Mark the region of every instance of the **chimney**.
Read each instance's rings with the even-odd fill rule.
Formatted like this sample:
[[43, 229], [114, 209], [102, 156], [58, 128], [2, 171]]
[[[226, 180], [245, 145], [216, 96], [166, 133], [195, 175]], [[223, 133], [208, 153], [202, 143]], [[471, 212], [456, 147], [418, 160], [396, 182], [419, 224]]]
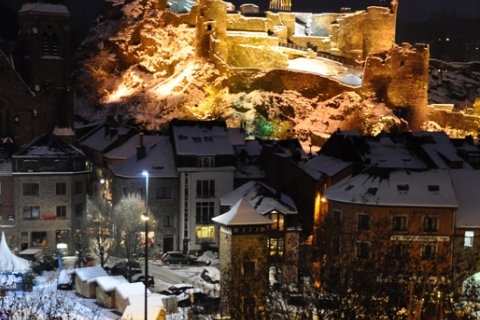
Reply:
[[141, 145], [137, 146], [137, 161], [139, 161], [144, 158], [145, 158], [146, 154], [146, 149], [144, 145], [143, 138], [143, 133], [140, 133], [139, 136], [140, 140], [140, 144]]

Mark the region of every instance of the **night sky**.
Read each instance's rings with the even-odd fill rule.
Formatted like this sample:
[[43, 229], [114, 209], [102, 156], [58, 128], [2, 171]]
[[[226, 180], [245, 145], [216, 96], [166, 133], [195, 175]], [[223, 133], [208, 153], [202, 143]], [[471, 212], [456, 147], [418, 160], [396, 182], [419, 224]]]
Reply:
[[[468, 55], [464, 51], [467, 46], [478, 46], [480, 42], [480, 35], [476, 31], [480, 23], [480, 0], [399, 0], [399, 12], [397, 30], [397, 43], [405, 42], [425, 42], [431, 44], [432, 56], [446, 60], [470, 60]], [[66, 4], [72, 13], [72, 33], [74, 45], [78, 44], [85, 35], [89, 27], [94, 21], [97, 15], [101, 13], [103, 8], [103, 0], [65, 0]], [[293, 0], [293, 11], [322, 12], [337, 12], [342, 7], [349, 7], [354, 10], [363, 9], [370, 5], [378, 5], [382, 0]], [[21, 5], [21, 0], [0, 0], [0, 37], [7, 39], [14, 38], [16, 34], [15, 13]], [[258, 4], [263, 9], [268, 9], [268, 0], [236, 0], [232, 2], [237, 5], [249, 2]], [[447, 38], [453, 39], [446, 48], [444, 43], [439, 43], [438, 39]]]

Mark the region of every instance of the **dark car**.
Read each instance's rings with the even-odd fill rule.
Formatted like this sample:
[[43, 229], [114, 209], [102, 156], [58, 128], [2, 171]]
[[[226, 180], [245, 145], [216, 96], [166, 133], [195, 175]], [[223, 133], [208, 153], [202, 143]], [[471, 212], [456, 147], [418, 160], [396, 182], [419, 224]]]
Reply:
[[148, 280], [146, 283], [145, 279], [145, 275], [142, 273], [138, 273], [133, 275], [132, 274], [131, 282], [143, 282], [147, 287], [151, 287], [155, 284], [153, 276], [149, 275], [148, 276]]
[[181, 252], [173, 251], [169, 251], [171, 252], [167, 252], [162, 255], [161, 260], [166, 264], [188, 264], [190, 265], [195, 263], [197, 258], [195, 257], [190, 256], [186, 255]]
[[176, 284], [171, 286], [166, 290], [164, 290], [158, 293], [165, 295], [179, 295], [190, 289], [191, 289], [195, 288], [191, 285], [182, 283], [183, 284]]
[[131, 276], [141, 273], [142, 273], [142, 270], [139, 263], [137, 262], [131, 262], [129, 263], [125, 261], [124, 261], [116, 263], [111, 269], [110, 267], [109, 271], [110, 275], [121, 275], [127, 278], [129, 278], [129, 271]]

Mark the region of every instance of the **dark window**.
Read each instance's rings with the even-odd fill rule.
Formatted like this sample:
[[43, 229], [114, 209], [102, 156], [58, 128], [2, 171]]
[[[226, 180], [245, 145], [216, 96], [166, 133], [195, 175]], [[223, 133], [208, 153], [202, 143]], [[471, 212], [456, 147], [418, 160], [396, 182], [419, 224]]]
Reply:
[[65, 206], [57, 206], [56, 209], [56, 217], [59, 218], [66, 218], [67, 216], [67, 207]]
[[331, 245], [332, 249], [332, 253], [335, 254], [340, 254], [340, 238], [338, 237], [334, 237], [333, 236]]
[[407, 184], [403, 184], [401, 185], [397, 185], [397, 190], [400, 192], [398, 193], [404, 194], [408, 193], [409, 187], [409, 185]]
[[62, 183], [56, 183], [56, 195], [66, 195], [66, 183], [60, 182]]
[[170, 187], [157, 187], [155, 190], [155, 198], [158, 199], [172, 199], [172, 188]]
[[342, 212], [339, 210], [333, 210], [333, 224], [337, 226], [341, 226], [342, 224]]
[[404, 259], [408, 257], [408, 246], [404, 244], [395, 244], [393, 248], [393, 254], [395, 258], [400, 259]]
[[440, 185], [428, 185], [428, 190], [431, 192], [439, 192], [440, 187], [438, 186]]
[[145, 197], [146, 189], [143, 187], [140, 188], [139, 189], [138, 187], [137, 192], [141, 198], [141, 199], [145, 199]]
[[75, 205], [75, 214], [76, 216], [80, 216], [83, 215], [84, 211], [84, 207], [83, 203], [79, 203]]
[[40, 207], [38, 206], [27, 206], [23, 207], [23, 218], [26, 219], [39, 219], [40, 217]]
[[376, 194], [378, 190], [376, 187], [369, 187], [367, 191], [368, 194], [372, 195], [376, 195]]
[[359, 214], [358, 217], [358, 230], [369, 230], [370, 228], [370, 216], [367, 214]]
[[210, 220], [213, 218], [214, 214], [214, 202], [197, 202], [196, 205], [196, 223], [199, 224], [210, 224], [214, 223]]
[[243, 263], [243, 267], [244, 275], [247, 276], [255, 276], [255, 261], [244, 261]]
[[214, 157], [199, 157], [198, 160], [198, 167], [214, 167], [215, 165]]
[[74, 193], [77, 194], [82, 194], [83, 192], [83, 182], [81, 181], [76, 181], [74, 185]]
[[215, 196], [215, 180], [197, 180], [197, 197], [200, 198], [210, 198]]
[[358, 242], [356, 248], [356, 252], [357, 258], [362, 259], [368, 259], [369, 257], [369, 247], [370, 247], [369, 243], [363, 242]]
[[407, 217], [405, 216], [394, 216], [393, 219], [393, 230], [396, 231], [407, 231]]
[[65, 160], [56, 160], [54, 161], [55, 171], [58, 172], [64, 172], [68, 170], [68, 162]]
[[434, 244], [424, 244], [422, 248], [422, 259], [425, 260], [431, 260], [435, 259], [436, 251], [436, 245]]
[[39, 196], [39, 184], [37, 183], [24, 183], [23, 186], [23, 195], [26, 196]]
[[439, 223], [438, 217], [437, 217], [428, 216], [424, 218], [423, 230], [426, 232], [437, 232]]
[[122, 191], [122, 195], [123, 197], [127, 197], [128, 193], [127, 192], [127, 188], [126, 187], [122, 187], [121, 189]]
[[163, 226], [167, 228], [175, 226], [174, 225], [174, 219], [173, 215], [168, 215], [163, 217]]

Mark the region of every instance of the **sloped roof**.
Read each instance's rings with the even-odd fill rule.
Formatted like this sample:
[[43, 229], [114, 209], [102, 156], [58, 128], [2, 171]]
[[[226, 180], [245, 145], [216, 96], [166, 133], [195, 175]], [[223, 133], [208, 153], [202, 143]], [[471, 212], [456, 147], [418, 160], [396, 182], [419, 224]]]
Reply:
[[458, 206], [448, 171], [446, 170], [433, 170], [417, 172], [405, 171], [395, 171], [379, 174], [364, 173], [343, 180], [327, 189], [325, 195], [327, 199], [341, 202], [359, 204], [385, 206], [424, 207], [431, 207], [454, 208]]
[[[104, 157], [111, 159], [126, 159], [136, 154], [136, 147], [139, 146], [140, 140], [140, 134], [136, 134], [131, 137], [125, 142], [119, 146], [106, 153]], [[143, 138], [144, 145], [148, 148], [158, 143], [162, 136], [156, 135], [144, 135]]]
[[104, 276], [96, 278], [97, 285], [102, 288], [103, 291], [108, 292], [115, 290], [116, 287], [120, 284], [124, 283], [128, 283], [128, 281], [122, 276]]
[[175, 144], [176, 154], [181, 155], [212, 156], [217, 155], [234, 155], [234, 151], [227, 128], [219, 125], [215, 125], [208, 127], [198, 124], [184, 125], [178, 126], [174, 124], [172, 126], [173, 139]]
[[103, 151], [107, 150], [111, 147], [117, 142], [119, 138], [128, 135], [133, 130], [126, 127], [118, 126], [120, 127], [114, 127], [106, 123], [104, 123], [99, 125], [94, 129], [90, 131], [85, 135], [80, 138], [79, 143], [82, 146], [98, 151]]
[[[163, 307], [162, 295], [154, 293], [152, 293], [147, 295], [148, 303], [148, 307], [153, 306], [158, 306]], [[142, 306], [144, 303], [144, 297], [145, 299], [144, 293], [140, 295], [133, 295], [128, 297], [128, 301], [130, 305], [138, 306], [138, 305]]]
[[79, 268], [75, 270], [76, 275], [80, 278], [81, 281], [86, 281], [90, 283], [91, 282], [95, 281], [95, 279], [99, 277], [108, 276], [107, 272], [101, 267], [99, 266], [95, 266], [93, 267]]
[[263, 183], [255, 181], [249, 181], [221, 198], [221, 206], [234, 206], [241, 199], [247, 200], [254, 209], [259, 213], [263, 215], [274, 210], [278, 211], [284, 214], [298, 214], [297, 209], [293, 200], [288, 196], [282, 193], [277, 193], [276, 190]]
[[55, 4], [39, 2], [29, 2], [24, 4], [23, 4], [19, 11], [20, 13], [25, 12], [35, 12], [50, 13], [54, 13], [64, 15], [68, 15], [70, 14], [66, 6], [61, 4]]
[[0, 272], [27, 272], [30, 268], [28, 260], [18, 257], [12, 253], [8, 246], [5, 235], [3, 231], [0, 242]]
[[458, 205], [458, 208], [456, 214], [456, 227], [480, 227], [480, 214], [479, 210], [480, 206], [480, 190], [478, 186], [480, 179], [480, 170], [469, 170], [466, 169], [462, 170], [450, 170], [450, 174]]
[[300, 165], [303, 170], [314, 179], [317, 180], [321, 178], [323, 173], [324, 174], [331, 177], [345, 169], [352, 164], [350, 162], [346, 162], [337, 158], [330, 157], [325, 155], [319, 155], [315, 157]]
[[[121, 298], [126, 299], [132, 296], [144, 294], [145, 289], [145, 285], [141, 282], [137, 282], [135, 283], [125, 283], [117, 285], [116, 289], [116, 294], [118, 294]], [[150, 293], [150, 290], [147, 290], [148, 293]]]
[[216, 223], [227, 226], [252, 225], [268, 225], [273, 223], [273, 221], [269, 219], [258, 213], [252, 205], [246, 200], [242, 198], [227, 212], [212, 219]]
[[111, 166], [111, 170], [116, 176], [128, 178], [139, 178], [143, 179], [141, 172], [147, 170], [149, 173], [150, 178], [162, 178], [177, 177], [177, 171], [173, 151], [170, 140], [167, 136], [159, 136], [159, 137], [145, 146], [146, 150], [144, 159], [137, 160], [136, 153], [120, 163]]

